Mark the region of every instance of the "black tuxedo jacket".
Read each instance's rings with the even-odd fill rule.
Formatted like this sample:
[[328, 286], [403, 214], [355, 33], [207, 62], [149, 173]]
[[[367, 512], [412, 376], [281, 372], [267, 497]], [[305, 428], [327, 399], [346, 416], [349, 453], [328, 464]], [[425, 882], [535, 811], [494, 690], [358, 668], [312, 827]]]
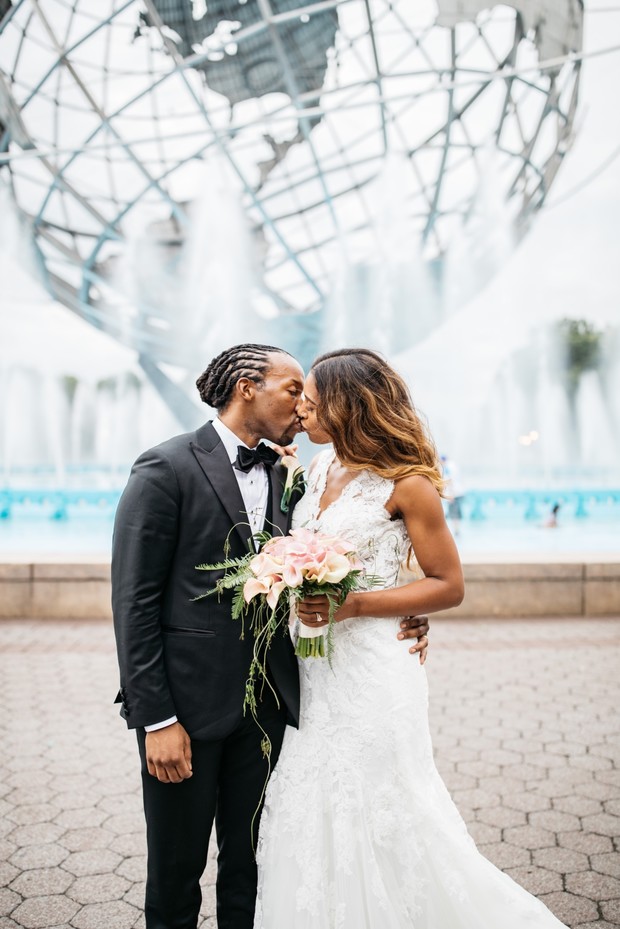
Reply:
[[[245, 686], [252, 655], [253, 637], [249, 630], [242, 641], [240, 621], [231, 619], [231, 594], [192, 600], [212, 587], [222, 572], [196, 571], [197, 564], [218, 562], [226, 558], [225, 543], [229, 541], [231, 558], [247, 553], [250, 531], [238, 484], [223, 444], [210, 422], [193, 433], [177, 436], [142, 454], [135, 463], [117, 509], [112, 548], [112, 602], [121, 684], [117, 701], [122, 703], [121, 713], [130, 728], [154, 724], [176, 715], [193, 739], [221, 739], [231, 733], [242, 719]], [[274, 639], [268, 654], [269, 673], [287, 707], [289, 722], [297, 726], [299, 713], [299, 684], [296, 660], [287, 630]], [[274, 533], [288, 531], [292, 509], [284, 515], [279, 508], [286, 470], [279, 464], [269, 468], [271, 512], [266, 526]]]

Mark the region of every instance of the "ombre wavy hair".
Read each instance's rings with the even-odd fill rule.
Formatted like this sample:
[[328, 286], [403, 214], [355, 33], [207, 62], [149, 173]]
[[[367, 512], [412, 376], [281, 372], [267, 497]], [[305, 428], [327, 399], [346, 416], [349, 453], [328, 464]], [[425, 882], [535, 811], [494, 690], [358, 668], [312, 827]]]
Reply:
[[407, 385], [382, 357], [371, 350], [361, 348], [337, 350], [318, 356], [311, 368], [318, 394], [317, 420], [332, 440], [337, 455], [342, 464], [353, 470], [369, 469], [391, 481], [417, 474], [428, 478], [441, 495], [443, 490], [443, 482], [438, 454], [425, 424], [415, 410]]

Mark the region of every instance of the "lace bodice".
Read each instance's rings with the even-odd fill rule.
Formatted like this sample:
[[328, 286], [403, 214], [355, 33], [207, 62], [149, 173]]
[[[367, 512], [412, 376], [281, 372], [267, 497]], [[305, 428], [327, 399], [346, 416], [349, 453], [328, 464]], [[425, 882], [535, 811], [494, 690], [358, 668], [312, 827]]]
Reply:
[[377, 575], [383, 579], [382, 586], [391, 587], [396, 585], [401, 563], [406, 560], [409, 547], [409, 539], [402, 519], [392, 519], [386, 507], [394, 489], [394, 482], [386, 479], [369, 470], [362, 471], [345, 486], [340, 496], [319, 513], [321, 499], [325, 490], [328, 472], [335, 457], [334, 451], [330, 449], [320, 454], [309, 477], [306, 493], [297, 505], [293, 517], [293, 526], [309, 528], [330, 535], [338, 535], [350, 542], [355, 548], [368, 574]]

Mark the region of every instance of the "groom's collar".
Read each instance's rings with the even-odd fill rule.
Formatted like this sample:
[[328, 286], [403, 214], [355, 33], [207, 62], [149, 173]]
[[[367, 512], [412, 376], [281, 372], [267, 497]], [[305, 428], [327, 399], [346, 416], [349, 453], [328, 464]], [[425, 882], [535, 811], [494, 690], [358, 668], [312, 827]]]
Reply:
[[215, 419], [212, 423], [213, 428], [219, 437], [225, 449], [231, 464], [236, 460], [238, 452], [239, 445], [249, 447], [246, 443], [241, 440], [236, 434], [219, 419]]

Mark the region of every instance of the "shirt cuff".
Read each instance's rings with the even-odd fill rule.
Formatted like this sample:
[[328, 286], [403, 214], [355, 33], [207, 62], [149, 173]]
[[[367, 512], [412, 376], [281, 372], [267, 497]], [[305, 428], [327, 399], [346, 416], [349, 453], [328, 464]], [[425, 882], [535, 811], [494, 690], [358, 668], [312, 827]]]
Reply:
[[172, 716], [164, 721], [146, 726], [144, 728], [146, 732], [150, 732], [158, 730], [168, 726], [178, 721], [177, 716]]

